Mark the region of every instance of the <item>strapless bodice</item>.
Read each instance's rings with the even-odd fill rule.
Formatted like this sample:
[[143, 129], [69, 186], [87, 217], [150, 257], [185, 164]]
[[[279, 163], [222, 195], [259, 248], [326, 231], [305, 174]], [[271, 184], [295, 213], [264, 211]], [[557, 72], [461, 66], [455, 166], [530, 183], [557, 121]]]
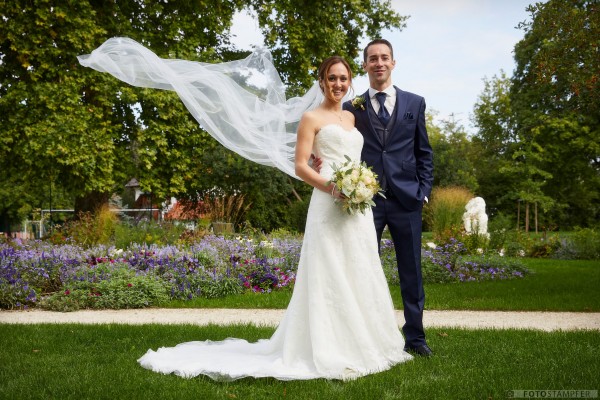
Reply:
[[363, 137], [355, 127], [348, 131], [340, 125], [334, 124], [330, 124], [322, 127], [316, 136], [313, 147], [313, 151], [317, 157], [321, 158], [322, 164], [321, 175], [328, 177], [331, 176], [333, 170], [332, 165], [339, 165], [345, 162], [347, 156], [353, 160], [360, 160], [363, 143]]

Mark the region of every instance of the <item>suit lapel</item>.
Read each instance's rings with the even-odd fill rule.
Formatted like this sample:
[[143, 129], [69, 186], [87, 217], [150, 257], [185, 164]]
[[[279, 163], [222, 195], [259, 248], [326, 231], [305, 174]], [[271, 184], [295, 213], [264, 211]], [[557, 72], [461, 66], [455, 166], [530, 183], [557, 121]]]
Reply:
[[394, 86], [396, 90], [396, 105], [395, 109], [396, 113], [396, 121], [402, 121], [401, 117], [405, 115], [406, 110], [408, 102], [406, 101], [405, 96], [406, 98], [406, 93]]

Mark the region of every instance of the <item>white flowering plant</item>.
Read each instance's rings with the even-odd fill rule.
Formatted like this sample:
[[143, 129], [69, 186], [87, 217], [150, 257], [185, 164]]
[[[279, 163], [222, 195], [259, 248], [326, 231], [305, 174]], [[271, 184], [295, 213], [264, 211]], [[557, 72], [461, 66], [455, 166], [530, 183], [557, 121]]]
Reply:
[[342, 203], [342, 208], [347, 212], [352, 215], [360, 212], [364, 214], [367, 209], [376, 205], [374, 204], [373, 197], [378, 194], [385, 198], [377, 180], [377, 175], [363, 162], [354, 161], [345, 155], [347, 161], [338, 166], [332, 163], [333, 174], [328, 184], [334, 183], [337, 190], [346, 196], [342, 199], [335, 200]]

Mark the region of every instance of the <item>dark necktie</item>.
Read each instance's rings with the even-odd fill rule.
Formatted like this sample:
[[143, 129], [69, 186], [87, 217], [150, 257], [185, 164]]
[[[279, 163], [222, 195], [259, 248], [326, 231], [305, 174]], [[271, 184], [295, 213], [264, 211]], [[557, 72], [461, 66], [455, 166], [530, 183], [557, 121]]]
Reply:
[[386, 127], [390, 119], [390, 115], [386, 108], [385, 107], [386, 93], [382, 92], [379, 92], [375, 94], [380, 105], [379, 111], [377, 115], [380, 120], [383, 124]]

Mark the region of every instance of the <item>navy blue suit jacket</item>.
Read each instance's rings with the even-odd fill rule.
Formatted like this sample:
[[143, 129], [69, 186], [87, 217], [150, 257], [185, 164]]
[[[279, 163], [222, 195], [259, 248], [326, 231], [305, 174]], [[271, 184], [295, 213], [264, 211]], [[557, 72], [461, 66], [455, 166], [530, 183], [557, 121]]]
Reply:
[[433, 181], [433, 152], [427, 136], [425, 117], [425, 102], [424, 98], [415, 94], [403, 91], [395, 87], [396, 91], [395, 122], [388, 134], [385, 145], [380, 140], [372, 124], [367, 107], [372, 107], [368, 91], [361, 96], [365, 99], [364, 110], [359, 107], [354, 107], [349, 100], [342, 107], [355, 115], [355, 125], [364, 137], [364, 143], [361, 157], [373, 170], [380, 178], [385, 174], [387, 185], [394, 195], [407, 210], [416, 210], [421, 207], [426, 196], [430, 198]]

